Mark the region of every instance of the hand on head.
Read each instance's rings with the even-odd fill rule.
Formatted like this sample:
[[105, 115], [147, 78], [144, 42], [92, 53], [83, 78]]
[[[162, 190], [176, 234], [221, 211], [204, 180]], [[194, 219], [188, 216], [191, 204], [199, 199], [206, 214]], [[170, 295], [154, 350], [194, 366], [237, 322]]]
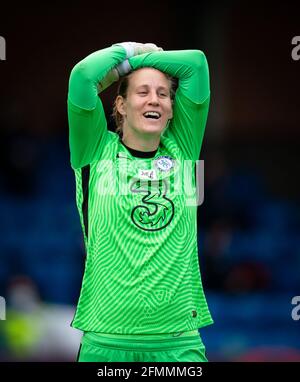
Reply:
[[147, 43], [127, 42], [121, 42], [123, 43], [118, 43], [114, 45], [121, 45], [126, 51], [126, 57], [127, 59], [131, 57], [145, 53], [155, 52], [164, 50], [160, 47], [157, 47], [156, 44], [152, 43]]
[[152, 52], [158, 51], [162, 51], [163, 50], [161, 47], [157, 47], [155, 44], [151, 43], [135, 43], [136, 45], [135, 49], [136, 53], [135, 55]]

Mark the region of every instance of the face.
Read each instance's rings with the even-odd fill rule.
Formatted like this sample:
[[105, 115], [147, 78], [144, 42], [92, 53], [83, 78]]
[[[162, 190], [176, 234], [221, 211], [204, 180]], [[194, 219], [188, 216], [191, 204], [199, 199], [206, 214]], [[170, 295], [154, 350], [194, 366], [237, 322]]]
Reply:
[[116, 103], [119, 113], [122, 114], [124, 121], [123, 128], [124, 134], [128, 133], [146, 136], [152, 135], [156, 136], [160, 135], [166, 126], [168, 120], [172, 118], [172, 102], [170, 96], [170, 82], [163, 73], [158, 70], [151, 68], [143, 68], [133, 72], [130, 76], [126, 99], [120, 96], [117, 97]]

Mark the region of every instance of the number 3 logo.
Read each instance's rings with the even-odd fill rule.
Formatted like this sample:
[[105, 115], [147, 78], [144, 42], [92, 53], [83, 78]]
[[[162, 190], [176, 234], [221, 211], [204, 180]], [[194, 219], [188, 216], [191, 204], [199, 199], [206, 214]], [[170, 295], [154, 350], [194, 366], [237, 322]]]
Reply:
[[139, 180], [135, 180], [130, 187], [131, 192], [142, 194], [141, 204], [134, 207], [131, 214], [131, 218], [134, 224], [141, 229], [148, 231], [155, 231], [163, 229], [170, 223], [174, 215], [174, 205], [172, 201], [166, 197], [167, 189], [167, 182], [164, 180], [158, 180], [154, 181], [150, 180], [143, 181]]

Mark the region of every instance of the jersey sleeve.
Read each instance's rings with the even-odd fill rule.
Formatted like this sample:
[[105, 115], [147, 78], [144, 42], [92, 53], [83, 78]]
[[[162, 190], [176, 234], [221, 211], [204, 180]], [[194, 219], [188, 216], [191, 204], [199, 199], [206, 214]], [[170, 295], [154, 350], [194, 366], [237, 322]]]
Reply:
[[67, 104], [69, 129], [69, 140], [72, 169], [80, 168], [90, 163], [95, 159], [100, 157], [108, 135], [107, 124], [103, 107], [101, 100], [98, 95], [99, 84], [111, 70], [123, 61], [126, 57], [126, 50], [121, 46], [115, 45], [110, 47], [94, 52], [75, 65], [70, 74]]
[[167, 51], [153, 52], [130, 58], [129, 62], [133, 70], [143, 67], [152, 67], [162, 71], [174, 77], [178, 78], [178, 85], [173, 106], [173, 117], [163, 135], [174, 139], [184, 154], [185, 159], [190, 159], [195, 160], [199, 159], [209, 108], [210, 96], [209, 71], [207, 61], [203, 52], [199, 50], [182, 50], [180, 51]]

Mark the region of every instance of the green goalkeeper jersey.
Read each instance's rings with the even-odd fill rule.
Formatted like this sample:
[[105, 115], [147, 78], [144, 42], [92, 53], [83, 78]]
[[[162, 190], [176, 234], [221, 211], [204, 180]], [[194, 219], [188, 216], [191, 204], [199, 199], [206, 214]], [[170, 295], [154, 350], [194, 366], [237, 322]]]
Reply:
[[126, 334], [150, 334], [189, 331], [212, 323], [201, 281], [197, 243], [197, 207], [195, 187], [195, 162], [199, 157], [209, 106], [209, 73], [205, 55], [197, 50], [151, 52], [129, 58], [130, 67], [134, 70], [143, 67], [153, 67], [179, 79], [173, 107], [173, 117], [161, 136], [160, 145], [152, 158], [141, 158], [134, 155], [121, 141], [118, 134], [108, 131], [104, 110], [98, 94], [99, 84], [112, 68], [124, 61], [126, 53], [122, 46], [114, 45], [93, 53], [75, 65], [70, 75], [68, 101], [69, 135], [71, 163], [76, 179], [76, 200], [83, 232], [86, 252], [85, 267], [80, 295], [72, 326], [85, 331]]

